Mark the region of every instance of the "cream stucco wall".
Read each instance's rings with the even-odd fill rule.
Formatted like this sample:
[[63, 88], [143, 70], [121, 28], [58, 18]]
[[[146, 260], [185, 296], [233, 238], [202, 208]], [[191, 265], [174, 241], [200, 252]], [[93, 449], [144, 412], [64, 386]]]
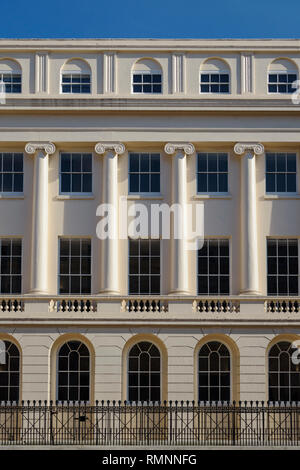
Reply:
[[[289, 95], [272, 95], [267, 93], [267, 75], [269, 64], [277, 58], [291, 58], [300, 71], [299, 40], [197, 40], [0, 40], [0, 61], [8, 58], [18, 61], [22, 69], [22, 93], [9, 95], [0, 107], [0, 152], [24, 152], [24, 194], [16, 197], [0, 194], [0, 237], [21, 237], [23, 242], [22, 296], [17, 296], [24, 307], [18, 311], [0, 311], [0, 339], [11, 337], [22, 351], [21, 399], [55, 399], [55, 374], [57, 345], [65, 338], [84, 338], [93, 358], [91, 400], [126, 400], [126, 349], [134, 338], [152, 338], [161, 348], [164, 364], [161, 398], [168, 400], [197, 400], [197, 348], [207, 339], [218, 339], [228, 345], [232, 360], [232, 400], [268, 400], [267, 354], [270, 343], [278, 338], [299, 338], [300, 332], [299, 313], [269, 312], [267, 308], [266, 275], [266, 237], [300, 237], [299, 214], [300, 121], [299, 106], [292, 103]], [[95, 152], [96, 142], [124, 143], [126, 151], [117, 157], [117, 194], [126, 198], [129, 205], [154, 202], [173, 204], [173, 188], [179, 183], [173, 179], [172, 164], [175, 157], [164, 152], [167, 142], [192, 143], [197, 151], [187, 157], [187, 202], [204, 202], [204, 237], [224, 237], [230, 240], [231, 301], [240, 303], [240, 312], [201, 313], [192, 308], [193, 301], [198, 301], [196, 285], [197, 265], [196, 252], [187, 253], [187, 294], [173, 297], [171, 276], [176, 261], [171, 253], [171, 241], [163, 240], [161, 244], [161, 297], [170, 305], [167, 312], [130, 312], [122, 310], [120, 302], [128, 300], [128, 240], [119, 240], [117, 271], [121, 295], [108, 297], [103, 294], [104, 279], [102, 254], [104, 245], [96, 236], [97, 206], [104, 201], [104, 156]], [[58, 297], [58, 242], [60, 237], [89, 237], [92, 241], [92, 298], [98, 309], [93, 312], [61, 312], [49, 307]], [[34, 169], [35, 156], [25, 153], [27, 142], [54, 142], [56, 150], [49, 158], [47, 182], [48, 199], [48, 243], [46, 253], [48, 287], [44, 297], [31, 294], [31, 266], [44, 260], [33, 259], [32, 246]], [[257, 259], [259, 293], [246, 298], [241, 293], [244, 266], [242, 260], [243, 158], [234, 152], [236, 142], [264, 144], [264, 153], [255, 156]], [[63, 196], [59, 194], [59, 152], [90, 152], [93, 156], [93, 193], [88, 196]], [[131, 151], [161, 153], [161, 194], [152, 198], [128, 195], [128, 155]], [[265, 153], [269, 151], [289, 151], [297, 153], [297, 194], [288, 196], [265, 196]], [[196, 152], [228, 152], [229, 158], [229, 195], [196, 195]], [[164, 91], [158, 95], [135, 95], [131, 93], [131, 74], [133, 65], [141, 58], [153, 59], [161, 65]], [[218, 58], [229, 64], [231, 80], [230, 95], [199, 94], [199, 74], [201, 65], [209, 58]], [[92, 87], [89, 95], [64, 95], [60, 93], [60, 74], [62, 66], [72, 58], [85, 60], [91, 68]]]

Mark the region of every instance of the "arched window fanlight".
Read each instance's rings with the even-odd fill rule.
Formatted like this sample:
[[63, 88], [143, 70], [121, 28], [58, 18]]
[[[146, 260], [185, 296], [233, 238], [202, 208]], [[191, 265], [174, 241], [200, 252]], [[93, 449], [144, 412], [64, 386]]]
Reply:
[[153, 402], [160, 401], [161, 397], [161, 357], [159, 349], [153, 344], [145, 340], [134, 345], [130, 350], [128, 360], [128, 400], [136, 402], [143, 401]]
[[57, 383], [57, 399], [60, 401], [90, 401], [90, 354], [86, 345], [79, 341], [68, 341], [60, 347], [58, 354]]
[[151, 59], [141, 59], [134, 64], [132, 72], [132, 92], [135, 93], [153, 94], [162, 92], [162, 71], [161, 67], [158, 62]]
[[0, 82], [1, 86], [0, 90], [6, 93], [21, 93], [22, 89], [22, 74], [21, 67], [18, 62], [14, 60], [6, 59], [2, 59], [0, 62]]
[[286, 94], [296, 92], [297, 87], [292, 85], [297, 80], [298, 76], [298, 72], [297, 67], [293, 62], [287, 59], [277, 59], [270, 64], [268, 72], [268, 93], [282, 93]]
[[76, 93], [84, 94], [91, 92], [91, 71], [89, 65], [84, 61], [80, 59], [73, 59], [65, 63], [61, 71], [61, 92], [69, 94]]
[[230, 93], [230, 71], [229, 67], [225, 61], [218, 59], [207, 59], [202, 65], [200, 71], [200, 93]]
[[19, 401], [20, 375], [20, 353], [16, 345], [9, 341], [4, 340], [0, 340], [0, 402], [5, 401]]
[[199, 401], [230, 401], [231, 395], [231, 366], [230, 353], [227, 347], [223, 343], [216, 341], [211, 341], [206, 343], [200, 348], [198, 356], [198, 397]]
[[280, 401], [300, 401], [300, 368], [299, 364], [294, 363], [292, 356], [294, 351], [296, 351], [291, 342], [286, 341], [282, 341], [275, 344], [270, 350], [268, 360], [269, 369], [268, 373], [269, 377], [269, 400], [273, 402]]

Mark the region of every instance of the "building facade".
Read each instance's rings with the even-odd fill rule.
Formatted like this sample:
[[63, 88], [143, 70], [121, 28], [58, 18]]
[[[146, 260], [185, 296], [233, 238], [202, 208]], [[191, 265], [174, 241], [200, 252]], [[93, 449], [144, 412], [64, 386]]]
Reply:
[[[161, 401], [166, 400], [251, 400], [300, 401], [300, 377], [293, 342], [300, 339], [299, 299], [300, 113], [295, 82], [299, 78], [300, 60], [299, 40], [0, 40], [0, 77], [2, 84], [0, 111], [0, 287], [0, 400], [85, 400], [92, 404], [97, 400]], [[199, 250], [188, 250], [183, 240], [173, 237], [119, 237], [124, 201], [129, 209], [141, 203], [148, 208], [153, 204], [204, 205], [204, 244]], [[101, 240], [97, 234], [101, 204], [111, 204], [116, 209], [111, 218], [113, 237]], [[182, 227], [192, 225], [187, 211], [183, 210]]]

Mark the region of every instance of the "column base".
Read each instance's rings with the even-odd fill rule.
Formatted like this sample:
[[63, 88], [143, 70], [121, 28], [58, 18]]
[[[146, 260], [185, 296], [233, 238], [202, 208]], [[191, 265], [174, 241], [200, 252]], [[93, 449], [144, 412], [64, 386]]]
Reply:
[[249, 296], [247, 295], [252, 296], [260, 296], [263, 294], [259, 291], [253, 290], [247, 290], [245, 289], [240, 291], [240, 295]]
[[121, 296], [120, 291], [116, 290], [106, 289], [102, 289], [99, 293], [99, 295], [103, 294], [108, 295], [117, 296]]
[[193, 295], [187, 290], [173, 290], [171, 291], [170, 291], [168, 295], [177, 295], [189, 296]]
[[40, 296], [47, 296], [51, 295], [48, 291], [37, 289], [31, 289], [28, 293], [29, 295], [33, 294], [31, 295]]

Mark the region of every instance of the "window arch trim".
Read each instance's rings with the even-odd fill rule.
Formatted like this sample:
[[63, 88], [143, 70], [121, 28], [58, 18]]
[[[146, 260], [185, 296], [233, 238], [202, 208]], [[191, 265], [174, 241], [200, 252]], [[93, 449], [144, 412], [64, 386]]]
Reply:
[[55, 401], [56, 401], [57, 397], [57, 390], [58, 382], [57, 378], [58, 370], [58, 353], [61, 347], [66, 343], [70, 341], [79, 341], [85, 345], [88, 348], [90, 356], [90, 395], [89, 404], [93, 406], [95, 399], [95, 350], [93, 345], [90, 340], [83, 335], [79, 333], [65, 333], [58, 337], [54, 342], [51, 347], [50, 352], [50, 382], [49, 399]]

